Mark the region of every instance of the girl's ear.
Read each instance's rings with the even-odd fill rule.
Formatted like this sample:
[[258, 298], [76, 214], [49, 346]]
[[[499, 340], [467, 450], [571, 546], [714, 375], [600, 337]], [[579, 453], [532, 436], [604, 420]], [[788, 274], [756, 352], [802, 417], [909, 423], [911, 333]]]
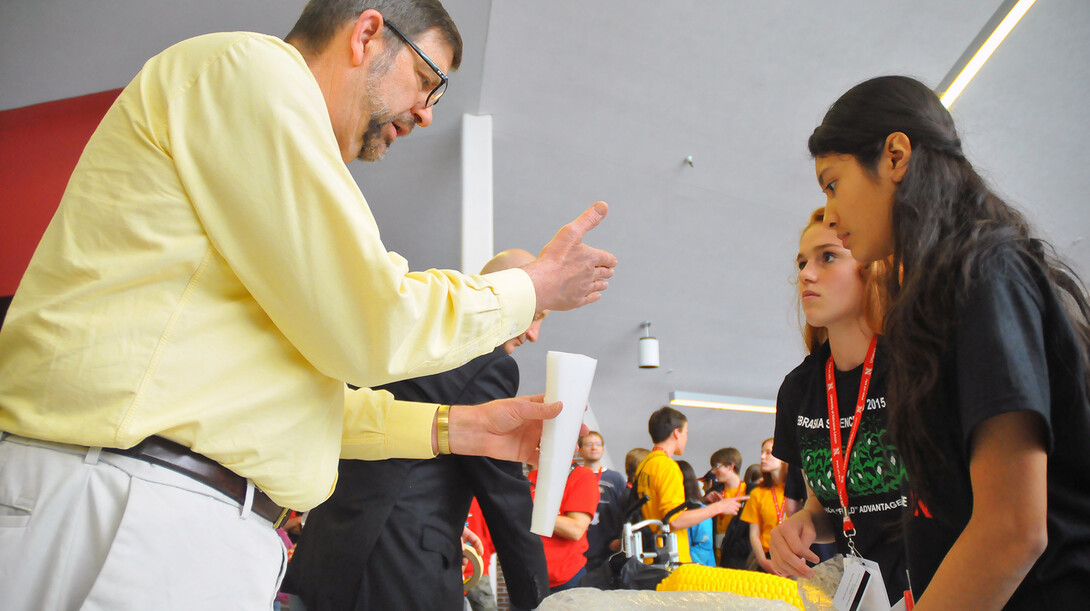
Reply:
[[894, 132], [887, 137], [883, 150], [882, 167], [890, 172], [890, 177], [894, 183], [899, 183], [903, 180], [912, 152], [911, 140], [902, 132]]

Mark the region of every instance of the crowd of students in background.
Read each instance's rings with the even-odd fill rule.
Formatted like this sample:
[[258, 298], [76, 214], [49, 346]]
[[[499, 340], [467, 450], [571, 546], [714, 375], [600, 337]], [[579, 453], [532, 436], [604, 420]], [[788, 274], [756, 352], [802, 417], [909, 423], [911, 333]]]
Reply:
[[[772, 529], [801, 507], [806, 499], [805, 483], [785, 488], [791, 468], [771, 454], [773, 439], [765, 440], [760, 449], [761, 461], [743, 469], [742, 451], [731, 447], [719, 449], [709, 457], [709, 469], [700, 477], [689, 461], [672, 459], [683, 454], [688, 438], [688, 421], [680, 411], [665, 407], [653, 413], [648, 424], [654, 448], [634, 448], [626, 454], [624, 476], [600, 465], [605, 443], [601, 433], [592, 431], [580, 438], [579, 457], [599, 479], [600, 502], [587, 530], [586, 573], [580, 585], [607, 589], [619, 587], [619, 569], [626, 557], [620, 552], [623, 523], [652, 519], [668, 523], [677, 541], [679, 562], [778, 573], [769, 561], [769, 542]], [[632, 513], [634, 501], [645, 496], [646, 502]]]

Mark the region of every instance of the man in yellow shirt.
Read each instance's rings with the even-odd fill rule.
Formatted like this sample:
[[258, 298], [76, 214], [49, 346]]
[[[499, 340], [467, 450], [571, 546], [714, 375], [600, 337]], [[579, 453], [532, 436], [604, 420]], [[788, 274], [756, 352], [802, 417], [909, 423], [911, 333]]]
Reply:
[[536, 310], [564, 310], [595, 302], [612, 275], [615, 257], [581, 243], [608, 210], [600, 201], [557, 234], [532, 265], [478, 277], [447, 271], [410, 272], [405, 259], [386, 251], [362, 193], [344, 165], [354, 159], [377, 160], [396, 139], [431, 123], [433, 108], [462, 55], [459, 32], [437, 0], [313, 0], [286, 40], [244, 32], [214, 34], [183, 41], [150, 60], [114, 103], [89, 142], [13, 300], [0, 336], [0, 581], [6, 608], [194, 609], [270, 607], [285, 558], [271, 526], [282, 506], [306, 510], [325, 500], [334, 486], [338, 458], [426, 458], [452, 452], [526, 461], [534, 455], [542, 420], [559, 412], [536, 397], [514, 398], [474, 407], [403, 403], [366, 387], [451, 369], [518, 335], [530, 325]]
[[[641, 508], [643, 519], [663, 520], [666, 514], [686, 502], [682, 472], [671, 456], [682, 456], [688, 440], [688, 426], [686, 417], [679, 411], [669, 407], [662, 407], [651, 415], [648, 427], [654, 447], [637, 468], [636, 485], [637, 494], [647, 494], [650, 500]], [[749, 498], [742, 496], [722, 499], [698, 509], [686, 509], [674, 515], [669, 523], [671, 532], [676, 534], [680, 562], [687, 563], [691, 561], [687, 528], [714, 516], [725, 514], [737, 515], [741, 502]]]

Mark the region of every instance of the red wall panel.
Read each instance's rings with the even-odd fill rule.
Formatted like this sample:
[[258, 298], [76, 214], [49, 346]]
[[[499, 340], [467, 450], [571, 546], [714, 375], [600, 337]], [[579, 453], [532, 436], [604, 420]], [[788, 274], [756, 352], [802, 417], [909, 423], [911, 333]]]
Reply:
[[56, 210], [71, 174], [89, 138], [121, 90], [118, 89], [0, 112], [0, 233], [0, 296], [13, 294], [45, 229]]

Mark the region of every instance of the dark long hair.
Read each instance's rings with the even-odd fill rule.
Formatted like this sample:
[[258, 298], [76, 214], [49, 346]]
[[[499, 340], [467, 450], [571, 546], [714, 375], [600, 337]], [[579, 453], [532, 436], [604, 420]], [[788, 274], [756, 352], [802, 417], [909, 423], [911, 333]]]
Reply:
[[[1022, 214], [993, 194], [965, 157], [952, 118], [935, 93], [920, 82], [907, 77], [891, 76], [870, 79], [852, 88], [834, 103], [807, 142], [811, 156], [850, 154], [874, 176], [888, 136], [898, 131], [907, 135], [913, 149], [904, 177], [895, 193], [892, 211], [893, 269], [901, 272], [887, 274], [888, 292], [892, 302], [883, 325], [892, 350], [889, 396], [891, 435], [903, 457], [913, 490], [926, 504], [940, 486], [927, 475], [951, 468], [951, 458], [940, 454], [933, 422], [939, 421], [937, 396], [941, 364], [957, 321], [950, 316], [972, 279], [986, 272], [991, 253], [1006, 247], [1030, 257], [1046, 273], [1079, 337], [1085, 363], [1090, 347], [1090, 313], [1085, 288], [1073, 270], [1058, 258], [1050, 245], [1037, 237]], [[1084, 382], [1090, 390], [1090, 372]]]
[[699, 481], [691, 464], [683, 460], [679, 460], [677, 463], [681, 471], [683, 479], [683, 485], [686, 501], [703, 504], [703, 493]]

